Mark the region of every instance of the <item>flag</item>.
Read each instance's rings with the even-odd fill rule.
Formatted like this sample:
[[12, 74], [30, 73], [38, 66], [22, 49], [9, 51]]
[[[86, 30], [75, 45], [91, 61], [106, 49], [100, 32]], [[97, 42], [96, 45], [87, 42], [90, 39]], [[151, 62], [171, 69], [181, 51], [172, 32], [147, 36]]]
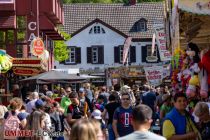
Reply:
[[125, 63], [128, 56], [129, 47], [130, 47], [132, 41], [132, 37], [128, 37], [125, 41], [123, 51], [123, 65]]

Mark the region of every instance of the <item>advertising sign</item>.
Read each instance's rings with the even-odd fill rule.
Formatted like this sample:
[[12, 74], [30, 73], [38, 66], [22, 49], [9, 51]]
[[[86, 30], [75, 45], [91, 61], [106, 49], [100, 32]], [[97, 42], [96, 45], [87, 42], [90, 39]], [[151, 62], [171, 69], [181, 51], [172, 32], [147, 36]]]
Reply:
[[45, 49], [44, 44], [44, 43], [41, 38], [37, 38], [33, 40], [31, 46], [31, 53], [35, 56], [39, 56], [43, 55]]
[[17, 75], [23, 75], [27, 76], [36, 75], [40, 73], [40, 70], [39, 70], [35, 68], [29, 68], [19, 67], [15, 67], [17, 68], [13, 68], [13, 72]]
[[156, 40], [158, 45], [158, 48], [160, 56], [161, 61], [170, 61], [171, 59], [171, 53], [167, 50], [166, 45], [166, 39], [165, 28], [163, 23], [158, 21], [158, 22], [155, 21], [153, 25], [153, 27], [155, 31]]
[[154, 66], [150, 67], [144, 67], [145, 72], [147, 81], [151, 84], [151, 85], [156, 86], [160, 85], [162, 83], [163, 73], [163, 67], [161, 66]]

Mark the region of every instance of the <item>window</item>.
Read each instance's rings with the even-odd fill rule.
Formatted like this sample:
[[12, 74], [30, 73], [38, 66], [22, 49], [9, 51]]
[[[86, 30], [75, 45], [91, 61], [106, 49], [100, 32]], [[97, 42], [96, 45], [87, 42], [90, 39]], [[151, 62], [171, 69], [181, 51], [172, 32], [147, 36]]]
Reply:
[[68, 64], [76, 63], [76, 55], [75, 57], [76, 53], [76, 48], [74, 47], [70, 48], [69, 49], [69, 58], [70, 59], [66, 60], [67, 65]]
[[17, 16], [17, 42], [20, 43], [24, 41], [26, 36], [26, 29], [27, 25], [26, 16]]
[[0, 29], [0, 49], [4, 49], [5, 51], [6, 47], [6, 32], [5, 31], [1, 31]]
[[[147, 47], [147, 56], [151, 56], [152, 51], [152, 47], [153, 46], [149, 45]], [[157, 46], [155, 46], [155, 48], [153, 56], [157, 56]]]
[[89, 32], [89, 34], [105, 34], [105, 30], [101, 27], [99, 26], [95, 26], [91, 28]]
[[92, 50], [92, 63], [98, 63], [98, 48], [97, 47], [93, 47]]
[[23, 56], [23, 45], [17, 45], [17, 58], [22, 58]]
[[141, 19], [135, 23], [131, 30], [131, 32], [143, 32], [147, 31], [147, 23], [146, 19]]
[[[120, 46], [120, 63], [123, 63], [123, 50], [124, 46]], [[128, 58], [128, 62], [130, 62], [130, 49], [129, 49], [127, 57]], [[125, 63], [126, 63], [126, 62], [125, 61]]]

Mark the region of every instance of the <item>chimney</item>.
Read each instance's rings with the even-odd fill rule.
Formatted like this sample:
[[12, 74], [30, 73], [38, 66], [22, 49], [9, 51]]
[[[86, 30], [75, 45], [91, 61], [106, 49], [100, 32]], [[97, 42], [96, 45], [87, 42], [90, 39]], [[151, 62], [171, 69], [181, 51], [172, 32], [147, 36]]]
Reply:
[[135, 5], [136, 5], [137, 1], [138, 0], [129, 0], [129, 4], [130, 6]]

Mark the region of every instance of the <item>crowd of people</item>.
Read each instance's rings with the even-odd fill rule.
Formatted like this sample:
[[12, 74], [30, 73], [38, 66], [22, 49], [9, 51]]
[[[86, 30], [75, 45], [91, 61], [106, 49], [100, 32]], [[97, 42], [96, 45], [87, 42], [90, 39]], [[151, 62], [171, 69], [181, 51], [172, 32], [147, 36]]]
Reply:
[[[155, 140], [210, 140], [210, 105], [209, 98], [202, 100], [198, 97], [191, 99], [187, 98], [185, 93], [174, 93], [171, 89], [164, 85], [157, 87], [153, 87], [149, 85], [142, 85], [144, 86], [134, 85], [131, 87], [125, 85], [121, 87], [118, 85], [108, 88], [105, 86], [92, 89], [90, 83], [86, 83], [75, 92], [71, 87], [60, 88], [59, 91], [49, 91], [47, 85], [43, 85], [42, 92], [28, 92], [27, 96], [22, 97], [20, 92], [16, 92], [14, 98], [10, 100], [10, 104], [8, 106], [0, 105], [0, 140], [8, 139], [4, 134], [5, 130], [33, 130], [34, 134], [32, 137], [15, 137], [12, 139], [25, 140], [29, 139], [36, 140], [116, 140]], [[11, 122], [14, 123], [11, 129]]]

